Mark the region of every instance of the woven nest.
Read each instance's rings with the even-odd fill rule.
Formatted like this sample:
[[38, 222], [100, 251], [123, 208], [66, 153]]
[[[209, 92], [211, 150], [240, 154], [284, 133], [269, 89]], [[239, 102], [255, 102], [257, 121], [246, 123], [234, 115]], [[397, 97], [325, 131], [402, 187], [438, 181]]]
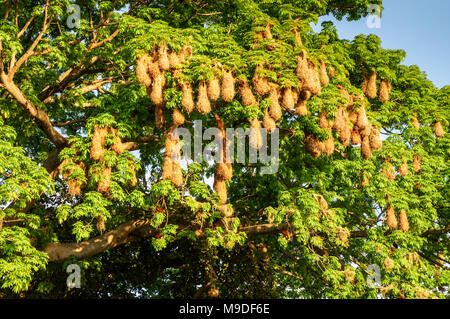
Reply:
[[208, 83], [207, 89], [207, 93], [208, 97], [211, 101], [215, 101], [219, 99], [220, 98], [221, 90], [220, 84], [219, 80], [215, 77], [212, 77]]
[[68, 181], [68, 193], [72, 196], [81, 195], [81, 182], [74, 178]]
[[320, 141], [313, 135], [312, 134], [308, 134], [305, 140], [305, 145], [306, 151], [310, 154], [315, 158], [321, 157], [320, 156], [322, 152], [322, 149]]
[[261, 75], [260, 76], [261, 69], [262, 71], [262, 66], [258, 65], [255, 70], [255, 71], [254, 75], [252, 79], [253, 87], [258, 96], [262, 96], [270, 92], [271, 87], [266, 77]]
[[234, 99], [235, 93], [235, 81], [231, 72], [226, 70], [223, 72], [222, 85], [222, 97], [226, 102], [230, 102]]
[[354, 126], [351, 132], [351, 144], [354, 145], [359, 145], [361, 142], [362, 141], [361, 136], [359, 132], [358, 127]]
[[420, 124], [417, 118], [418, 117], [414, 117], [412, 118], [411, 119], [411, 125], [417, 129], [421, 128], [420, 127]]
[[147, 53], [145, 53], [137, 59], [136, 64], [136, 76], [139, 82], [147, 87], [151, 86], [152, 80], [148, 71], [149, 64], [152, 63], [152, 57]]
[[240, 80], [239, 83], [238, 89], [242, 99], [243, 104], [246, 106], [253, 106], [258, 105], [258, 103], [247, 81], [245, 80]]
[[264, 38], [268, 39], [272, 39], [273, 37], [271, 31], [271, 25], [269, 22], [265, 27], [264, 32], [263, 30], [263, 34]]
[[332, 137], [327, 139], [323, 142], [322, 148], [323, 147], [322, 151], [329, 156], [330, 156], [334, 153], [335, 147], [334, 140]]
[[384, 261], [384, 266], [386, 270], [388, 270], [393, 269], [395, 265], [393, 260], [389, 257], [387, 257]]
[[91, 147], [90, 156], [93, 160], [99, 160], [102, 158], [105, 151], [104, 147], [103, 147], [106, 141], [106, 137], [108, 133], [108, 128], [106, 127], [100, 127], [96, 124], [94, 127], [94, 131], [91, 143]]
[[287, 88], [285, 88], [284, 91], [282, 101], [282, 105], [286, 108], [290, 110], [294, 108], [295, 106], [296, 101], [295, 98], [295, 94], [293, 90], [289, 87]]
[[383, 170], [383, 174], [385, 175], [387, 179], [392, 180], [394, 180], [396, 176], [395, 171], [393, 165], [389, 162], [386, 161], [385, 164], [385, 169]]
[[263, 121], [263, 125], [265, 129], [266, 129], [268, 133], [272, 133], [275, 128], [276, 128], [276, 124], [275, 120], [271, 117], [267, 109], [266, 108]]
[[357, 126], [362, 130], [366, 129], [369, 125], [369, 123], [364, 104], [360, 109], [358, 113], [358, 117], [356, 123]]
[[207, 94], [207, 87], [206, 83], [203, 81], [199, 83], [198, 98], [196, 106], [197, 111], [198, 111], [203, 114], [207, 114], [210, 113], [211, 109], [211, 105]]
[[389, 206], [386, 211], [386, 222], [387, 226], [391, 229], [397, 229], [398, 225], [398, 222], [396, 217], [394, 208], [390, 205]]
[[261, 125], [258, 119], [254, 118], [249, 121], [251, 126], [250, 128], [249, 143], [252, 148], [256, 149], [260, 149], [263, 143], [260, 129]]
[[180, 163], [180, 161], [173, 161], [172, 165], [172, 171], [171, 180], [173, 185], [177, 187], [181, 187], [183, 184], [183, 176], [182, 169]]
[[372, 157], [372, 150], [370, 145], [370, 141], [368, 136], [364, 136], [362, 139], [361, 146], [361, 155], [364, 159], [368, 159]]
[[302, 84], [302, 89], [310, 91], [313, 95], [319, 95], [321, 92], [321, 85], [318, 71], [316, 66], [307, 58], [307, 54], [305, 50], [302, 50], [300, 54], [296, 57], [297, 63], [296, 74]]
[[158, 129], [162, 129], [165, 125], [165, 119], [163, 107], [161, 105], [157, 105], [155, 108], [155, 125]]
[[336, 115], [333, 122], [333, 128], [336, 132], [340, 133], [345, 130], [345, 128], [347, 125], [345, 118], [344, 108], [343, 107], [339, 107], [336, 113]]
[[406, 176], [410, 173], [409, 172], [407, 161], [405, 161], [400, 165], [399, 170], [399, 174], [402, 176]]
[[376, 82], [377, 78], [377, 74], [376, 72], [372, 72], [368, 80], [366, 91], [366, 95], [370, 98], [374, 98], [377, 97], [377, 87]]
[[222, 204], [226, 204], [227, 200], [227, 190], [226, 181], [217, 177], [215, 177], [213, 187], [214, 191], [218, 194], [219, 198], [219, 204], [224, 205]]
[[435, 132], [436, 137], [440, 138], [444, 137], [445, 133], [443, 129], [442, 125], [440, 121], [436, 121], [438, 122], [435, 122], [434, 126]]
[[405, 211], [401, 211], [399, 214], [399, 225], [401, 230], [405, 232], [408, 232], [409, 230], [409, 223], [407, 215]]
[[367, 173], [365, 172], [364, 171], [361, 175], [361, 186], [363, 187], [367, 186], [370, 182], [370, 179]]
[[278, 121], [282, 116], [282, 111], [281, 107], [279, 103], [279, 96], [278, 89], [276, 85], [271, 85], [270, 88], [269, 101], [270, 99], [271, 104], [269, 107], [269, 113], [272, 118], [276, 121]]
[[390, 93], [390, 89], [391, 87], [389, 82], [384, 80], [382, 80], [380, 81], [379, 98], [382, 103], [386, 103], [389, 101]]
[[380, 132], [378, 129], [374, 128], [372, 128], [370, 136], [370, 143], [373, 150], [379, 150], [382, 146], [382, 141], [380, 136]]
[[193, 111], [194, 107], [194, 103], [192, 91], [192, 87], [190, 83], [186, 83], [180, 82], [181, 86], [183, 94], [183, 95], [181, 103], [184, 110], [189, 114]]
[[185, 120], [185, 118], [181, 111], [177, 108], [174, 108], [172, 115], [173, 123], [176, 126], [180, 126], [184, 124]]
[[180, 61], [178, 54], [175, 52], [173, 51], [169, 53], [168, 56], [169, 65], [171, 69], [175, 68], [181, 64]]
[[327, 73], [327, 69], [326, 65], [324, 61], [321, 61], [320, 64], [320, 79], [322, 86], [327, 86], [329, 83], [329, 77]]
[[216, 174], [219, 178], [224, 180], [226, 181], [230, 181], [232, 177], [233, 172], [231, 163], [221, 162], [220, 161], [217, 165]]
[[102, 193], [105, 194], [109, 194], [110, 189], [111, 173], [111, 168], [109, 167], [104, 167], [102, 170], [102, 175], [100, 180], [97, 186], [97, 191]]
[[163, 94], [163, 88], [165, 84], [165, 80], [164, 75], [161, 73], [155, 77], [153, 82], [152, 87], [150, 94], [150, 98], [155, 105], [162, 105], [164, 101]]
[[306, 116], [308, 112], [306, 101], [310, 98], [311, 94], [309, 91], [301, 91], [299, 97], [296, 107], [295, 111], [296, 113], [297, 114], [301, 116]]
[[414, 156], [413, 159], [413, 169], [415, 174], [419, 174], [421, 170], [421, 167], [422, 157], [418, 156]]
[[349, 241], [348, 243], [349, 236], [350, 234], [348, 229], [344, 227], [337, 227], [337, 234], [339, 239], [345, 247], [348, 247]]
[[323, 130], [330, 128], [330, 123], [327, 117], [328, 112], [321, 112], [319, 115], [319, 125]]
[[159, 66], [162, 71], [166, 71], [170, 69], [170, 63], [168, 57], [168, 50], [167, 46], [163, 43], [159, 46], [158, 53], [158, 62]]

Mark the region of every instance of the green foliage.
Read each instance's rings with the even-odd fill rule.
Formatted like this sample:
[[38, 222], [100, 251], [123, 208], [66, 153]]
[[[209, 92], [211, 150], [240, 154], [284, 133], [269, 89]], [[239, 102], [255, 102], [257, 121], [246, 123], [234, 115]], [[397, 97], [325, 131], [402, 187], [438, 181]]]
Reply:
[[[366, 16], [369, 4], [381, 4], [382, 0], [258, 0], [176, 1], [138, 2], [77, 0], [81, 10], [80, 28], [71, 29], [66, 25], [69, 1], [53, 1], [47, 12], [52, 21], [26, 62], [17, 69], [11, 80], [30, 102], [24, 105], [2, 83], [0, 90], [0, 222], [0, 297], [109, 297], [130, 298], [193, 297], [198, 287], [214, 280], [223, 298], [399, 298], [448, 298], [448, 286], [449, 162], [450, 85], [438, 90], [418, 67], [401, 65], [405, 51], [383, 49], [379, 37], [359, 35], [352, 40], [339, 39], [335, 25], [324, 21], [321, 32], [313, 32], [309, 24], [328, 14], [353, 20]], [[183, 187], [177, 187], [161, 178], [167, 129], [172, 125], [171, 115], [174, 108], [182, 109], [183, 94], [178, 85], [179, 78], [192, 84], [196, 100], [198, 82], [222, 76], [223, 70], [232, 71], [235, 79], [245, 79], [251, 84], [257, 66], [264, 66], [259, 73], [282, 88], [299, 86], [296, 58], [303, 49], [316, 67], [325, 62], [331, 82], [307, 102], [308, 116], [286, 112], [278, 122], [280, 154], [278, 172], [260, 176], [261, 163], [233, 163], [233, 178], [227, 183], [228, 205], [220, 205], [210, 179], [216, 166], [206, 161], [183, 164]], [[320, 128], [317, 115], [326, 111], [328, 120], [333, 120], [339, 108], [347, 102], [340, 89], [354, 96], [362, 95], [363, 76], [376, 71], [379, 79], [393, 84], [389, 102], [364, 98], [353, 101], [356, 112], [365, 104], [370, 122], [382, 132], [383, 147], [366, 160], [360, 157], [360, 145], [342, 147], [336, 132]], [[0, 35], [3, 72], [10, 72], [12, 58], [17, 64], [37, 38], [44, 22], [44, 3], [27, 0], [9, 8], [10, 1], [0, 2]], [[146, 52], [153, 54], [161, 42], [177, 54], [188, 44], [194, 53], [174, 72], [165, 71], [164, 109], [165, 129], [156, 128], [153, 102], [136, 77], [136, 58]], [[267, 94], [258, 98], [258, 105], [245, 106], [238, 93], [232, 102], [219, 99], [212, 107], [228, 128], [249, 128], [248, 119], [262, 118], [271, 104]], [[61, 262], [48, 262], [50, 243], [93, 244], [105, 239], [122, 241], [118, 246], [78, 259], [74, 255]], [[336, 150], [333, 155], [314, 158], [305, 150], [306, 133], [315, 135], [321, 141], [334, 137]], [[387, 228], [385, 211], [390, 204], [397, 214], [407, 212], [409, 231]], [[82, 288], [67, 290], [65, 267], [74, 262], [82, 268]], [[115, 129], [105, 136], [104, 151], [98, 160], [92, 156], [95, 127]], [[205, 115], [195, 111], [186, 115], [185, 127], [193, 132], [193, 120], [201, 119], [203, 128], [217, 126], [212, 113]], [[367, 285], [370, 264], [381, 268], [381, 286], [373, 289]], [[408, 163], [408, 174], [389, 179], [383, 173], [388, 158], [397, 173], [404, 162]], [[121, 238], [107, 234], [132, 221], [141, 226]], [[111, 169], [108, 192], [97, 189], [105, 168]], [[249, 228], [268, 223], [275, 230], [250, 235]], [[113, 149], [118, 139], [133, 146], [120, 153]], [[446, 134], [438, 138], [433, 126], [439, 120]], [[68, 140], [58, 146], [52, 136], [57, 132]], [[70, 194], [68, 184], [77, 182], [81, 193]], [[257, 37], [270, 24], [272, 38]], [[421, 171], [414, 171], [413, 162], [420, 155]], [[298, 44], [294, 29], [300, 32], [303, 45]], [[411, 125], [411, 118], [417, 118], [421, 126]], [[30, 21], [22, 36], [18, 33]], [[232, 216], [224, 217], [227, 208]]]

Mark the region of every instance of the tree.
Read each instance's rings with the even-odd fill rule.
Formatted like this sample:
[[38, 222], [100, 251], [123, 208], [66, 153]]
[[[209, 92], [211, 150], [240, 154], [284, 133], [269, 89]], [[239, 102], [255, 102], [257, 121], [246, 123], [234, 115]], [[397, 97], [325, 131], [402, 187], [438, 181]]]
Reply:
[[[438, 90], [417, 66], [403, 66], [404, 51], [383, 49], [378, 37], [360, 35], [351, 41], [340, 39], [332, 22], [324, 22], [319, 33], [312, 32], [309, 24], [325, 14], [355, 20], [366, 16], [369, 3], [382, 4], [373, 0], [341, 0], [105, 1], [78, 0], [75, 7], [65, 0], [29, 1], [0, 0], [0, 115], [0, 295], [4, 297], [203, 297], [238, 298], [245, 297], [370, 298], [445, 298], [450, 278], [448, 270], [449, 192], [449, 117], [450, 85]], [[265, 149], [258, 128], [264, 126], [273, 138], [278, 131], [279, 167], [270, 174], [261, 174], [269, 164], [249, 160], [213, 164], [205, 158], [184, 167], [178, 160], [181, 142], [172, 129], [182, 127], [193, 133], [195, 120], [201, 120], [204, 128], [216, 127], [223, 142], [227, 128], [252, 128], [248, 141], [251, 149]], [[66, 289], [67, 265], [76, 263], [82, 268], [80, 289]], [[214, 148], [212, 155], [224, 157], [223, 148]]]

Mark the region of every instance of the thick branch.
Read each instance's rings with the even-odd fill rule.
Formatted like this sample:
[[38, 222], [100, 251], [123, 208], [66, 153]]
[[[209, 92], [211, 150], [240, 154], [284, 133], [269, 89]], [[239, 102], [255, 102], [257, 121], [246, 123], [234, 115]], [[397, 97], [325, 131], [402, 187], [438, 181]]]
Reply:
[[57, 131], [53, 128], [50, 120], [47, 114], [39, 108], [33, 104], [15, 84], [14, 82], [9, 79], [7, 75], [3, 72], [1, 72], [0, 77], [5, 88], [9, 92], [27, 111], [31, 116], [39, 122], [40, 126], [48, 138], [60, 148], [66, 146], [67, 139], [64, 137]]

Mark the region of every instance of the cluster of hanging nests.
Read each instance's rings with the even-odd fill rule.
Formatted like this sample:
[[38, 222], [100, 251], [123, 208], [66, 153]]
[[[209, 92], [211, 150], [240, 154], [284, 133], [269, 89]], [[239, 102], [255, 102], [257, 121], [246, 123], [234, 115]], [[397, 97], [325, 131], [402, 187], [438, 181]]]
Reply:
[[[129, 143], [123, 143], [121, 138], [117, 135], [117, 129], [105, 126], [101, 127], [96, 124], [94, 128], [90, 153], [91, 160], [101, 163], [107, 150], [113, 151], [118, 155], [129, 149]], [[59, 171], [62, 175], [64, 179], [68, 180], [68, 193], [72, 196], [81, 195], [82, 191], [81, 189], [84, 185], [86, 180], [89, 176], [85, 163], [81, 161], [74, 163], [74, 166], [69, 169], [65, 168], [69, 160], [64, 160], [59, 167]], [[110, 188], [112, 168], [105, 163], [99, 167], [98, 172], [95, 172], [100, 181], [97, 184], [97, 191], [110, 198]], [[129, 186], [135, 186], [137, 181], [134, 163], [130, 162], [128, 167], [132, 172], [133, 176], [131, 182], [129, 182]], [[85, 177], [83, 180], [75, 177], [69, 179], [69, 177], [74, 171], [79, 169], [82, 170]], [[97, 221], [97, 228], [100, 232], [104, 230], [104, 223], [103, 218], [100, 214]], [[106, 139], [108, 135], [114, 135], [114, 143], [109, 148], [105, 148]]]
[[[319, 61], [319, 68], [315, 65], [303, 49], [297, 57], [297, 65], [295, 73], [299, 81], [299, 87], [282, 87], [277, 83], [272, 83], [264, 75], [264, 68], [270, 69], [271, 65], [265, 64], [257, 65], [251, 82], [244, 78], [236, 79], [231, 71], [224, 68], [219, 64], [215, 66], [212, 77], [208, 80], [199, 81], [196, 99], [195, 100], [193, 84], [182, 81], [180, 66], [192, 55], [192, 48], [189, 44], [184, 46], [179, 53], [169, 50], [165, 42], [154, 47], [152, 54], [146, 52], [136, 60], [136, 75], [139, 82], [145, 86], [149, 97], [155, 106], [156, 127], [160, 129], [165, 127], [164, 109], [165, 71], [171, 72], [183, 94], [181, 103], [182, 109], [174, 108], [172, 115], [172, 125], [165, 132], [166, 139], [163, 178], [171, 180], [175, 186], [180, 186], [184, 183], [180, 163], [180, 152], [179, 139], [171, 133], [176, 127], [184, 124], [186, 115], [195, 110], [203, 114], [209, 114], [212, 110], [215, 102], [221, 99], [226, 102], [232, 102], [238, 94], [244, 106], [259, 106], [258, 98], [267, 97], [270, 101], [270, 106], [265, 110], [262, 124], [257, 117], [248, 119], [251, 129], [249, 139], [250, 146], [258, 150], [262, 146], [261, 125], [270, 133], [275, 129], [284, 112], [283, 108], [300, 116], [308, 116], [307, 102], [313, 95], [320, 95], [323, 86], [327, 86], [336, 72], [333, 67], [329, 67], [329, 73], [325, 61]], [[331, 133], [333, 129], [339, 135], [338, 140], [344, 147], [361, 144], [361, 156], [365, 159], [372, 157], [372, 151], [380, 149], [382, 145], [379, 130], [369, 122], [366, 112], [364, 95], [355, 96], [348, 93], [343, 86], [337, 85], [347, 102], [339, 108], [333, 120], [329, 120], [326, 111], [318, 114], [320, 127], [330, 133], [328, 139], [321, 141], [312, 134], [306, 132], [305, 147], [306, 151], [316, 158], [324, 154], [331, 156], [335, 150], [335, 142]], [[368, 76], [364, 75], [363, 92], [369, 98], [379, 97], [380, 101], [384, 103], [388, 102], [392, 86], [388, 80], [380, 80], [379, 91], [377, 87], [377, 73], [373, 72]], [[219, 196], [219, 202], [224, 206], [227, 199], [226, 182], [232, 178], [232, 164], [223, 158], [223, 162], [217, 165], [214, 182], [214, 189]], [[222, 133], [224, 149], [222, 153], [226, 152], [224, 123], [215, 112], [216, 123]], [[269, 23], [263, 31], [256, 34], [255, 39], [272, 38]], [[298, 46], [302, 44], [299, 30], [293, 30]], [[444, 136], [440, 123], [436, 123], [436, 136]], [[274, 49], [267, 45], [266, 50]], [[406, 219], [401, 217], [401, 221]]]

